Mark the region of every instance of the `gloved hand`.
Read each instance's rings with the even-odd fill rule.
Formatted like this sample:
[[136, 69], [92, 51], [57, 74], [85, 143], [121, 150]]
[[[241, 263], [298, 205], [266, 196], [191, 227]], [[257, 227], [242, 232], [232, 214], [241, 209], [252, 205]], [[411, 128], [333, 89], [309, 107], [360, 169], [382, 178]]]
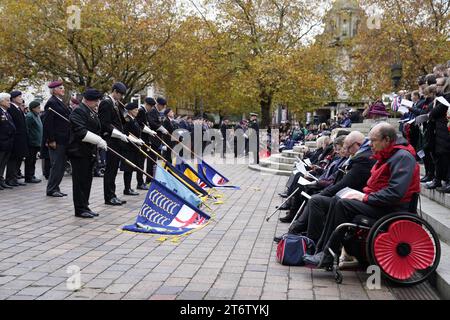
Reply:
[[148, 126], [144, 125], [143, 132], [152, 136], [156, 136], [157, 134], [157, 132], [150, 129]]
[[107, 150], [107, 144], [105, 140], [104, 140], [99, 136], [89, 131], [88, 131], [86, 135], [83, 139], [82, 141], [85, 142], [96, 145], [100, 148], [104, 150]]
[[129, 141], [140, 146], [142, 146], [144, 143], [144, 141], [138, 138], [134, 137], [130, 135], [127, 137]]
[[166, 135], [169, 133], [167, 129], [165, 127], [161, 126], [157, 129], [157, 130]]
[[167, 151], [167, 148], [164, 144], [161, 149], [163, 151]]
[[126, 143], [128, 143], [128, 141], [127, 136], [118, 130], [117, 129], [113, 129], [112, 134], [111, 132], [111, 137], [117, 139], [119, 139]]

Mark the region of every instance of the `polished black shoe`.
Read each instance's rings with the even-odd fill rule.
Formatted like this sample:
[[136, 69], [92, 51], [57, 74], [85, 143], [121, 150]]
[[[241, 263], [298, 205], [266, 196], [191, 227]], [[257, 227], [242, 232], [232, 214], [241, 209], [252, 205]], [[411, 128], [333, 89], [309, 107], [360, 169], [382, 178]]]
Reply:
[[286, 217], [281, 217], [279, 220], [280, 222], [285, 223], [291, 223], [294, 217], [288, 214], [289, 215], [284, 216]]
[[25, 183], [18, 181], [17, 182], [18, 186], [26, 186], [26, 183]]
[[120, 204], [125, 204], [128, 202], [126, 200], [122, 200], [116, 197], [116, 199], [120, 202], [122, 203]]
[[75, 216], [81, 218], [93, 218], [94, 216], [89, 212], [83, 212], [81, 213], [76, 213]]
[[437, 186], [436, 191], [444, 193], [450, 193], [450, 183], [448, 183], [444, 186], [438, 187]]
[[13, 187], [8, 185], [5, 181], [1, 181], [0, 184], [0, 186], [4, 189], [12, 189]]
[[434, 179], [434, 180], [425, 184], [425, 188], [430, 190], [435, 189], [438, 187], [442, 187], [442, 186], [441, 182], [436, 179]]
[[30, 179], [25, 179], [25, 182], [28, 183], [39, 183], [43, 180], [39, 179], [38, 179], [34, 177]]
[[124, 190], [123, 194], [125, 195], [132, 196], [137, 196], [140, 194], [132, 189], [126, 189], [128, 190]]
[[421, 183], [424, 183], [433, 181], [434, 178], [431, 176], [427, 175], [422, 178], [420, 180]]
[[63, 197], [63, 194], [59, 192], [54, 192], [52, 193], [47, 193], [47, 196], [52, 197]]
[[61, 193], [64, 197], [69, 195], [65, 193], [64, 193], [60, 191], [58, 192]]
[[21, 174], [19, 174], [18, 176], [17, 174], [17, 179], [23, 179], [26, 177]]
[[99, 214], [92, 211], [88, 211], [88, 213], [92, 215], [94, 217], [98, 217], [99, 215]]
[[288, 194], [286, 193], [279, 193], [278, 195], [283, 198], [287, 198], [288, 196]]
[[273, 241], [276, 243], [279, 243], [282, 239], [282, 237], [274, 237]]
[[121, 201], [117, 198], [112, 198], [112, 199], [105, 201], [105, 204], [109, 205], [118, 206], [122, 205], [122, 201]]
[[18, 182], [14, 180], [9, 180], [11, 181], [7, 181], [6, 184], [11, 187], [15, 187], [19, 186]]
[[146, 186], [148, 185], [143, 184], [139, 185], [137, 187], [138, 190], [147, 190], [150, 189]]
[[0, 184], [0, 190], [4, 190], [4, 189]]

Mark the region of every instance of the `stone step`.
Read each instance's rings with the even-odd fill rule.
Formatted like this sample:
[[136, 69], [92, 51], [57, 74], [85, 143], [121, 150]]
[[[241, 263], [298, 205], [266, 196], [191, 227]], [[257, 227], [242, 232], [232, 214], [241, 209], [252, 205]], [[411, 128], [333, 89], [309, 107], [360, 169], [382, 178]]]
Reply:
[[273, 154], [268, 160], [275, 162], [287, 164], [289, 164], [293, 165], [295, 161], [295, 158], [287, 157], [281, 154]]
[[273, 160], [267, 159], [269, 160], [261, 160], [260, 162], [260, 166], [262, 167], [269, 168], [277, 170], [290, 171], [291, 173], [294, 168], [294, 166], [293, 164], [289, 164], [272, 161]]
[[284, 170], [278, 170], [270, 168], [264, 167], [262, 167], [258, 165], [248, 165], [249, 169], [260, 172], [263, 174], [267, 174], [283, 176], [290, 176], [292, 172], [292, 170], [288, 171]]
[[432, 283], [439, 293], [441, 298], [446, 300], [450, 300], [450, 246], [442, 241], [441, 243], [441, 256], [439, 265], [437, 269], [435, 278]]
[[302, 156], [302, 154], [291, 150], [283, 150], [281, 154], [286, 157], [294, 158], [294, 160], [296, 156], [297, 157], [301, 158]]
[[421, 212], [424, 219], [431, 224], [434, 230], [438, 233], [441, 240], [450, 243], [450, 209], [443, 206], [436, 202], [429, 199], [425, 197], [421, 197], [421, 204], [419, 201], [419, 209]]
[[425, 183], [421, 183], [421, 195], [437, 203], [446, 208], [450, 209], [450, 194], [439, 192], [435, 190], [431, 190], [427, 189], [424, 187]]

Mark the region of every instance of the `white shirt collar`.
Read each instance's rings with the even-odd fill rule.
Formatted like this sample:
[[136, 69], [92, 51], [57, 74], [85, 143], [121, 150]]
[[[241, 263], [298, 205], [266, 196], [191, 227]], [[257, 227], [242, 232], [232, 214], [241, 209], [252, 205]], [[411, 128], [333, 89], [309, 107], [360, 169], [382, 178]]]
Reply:
[[111, 96], [113, 95], [109, 95], [109, 96], [113, 102], [115, 104], [116, 104], [116, 100]]
[[10, 103], [15, 106], [18, 110], [21, 110], [19, 106], [12, 102]]

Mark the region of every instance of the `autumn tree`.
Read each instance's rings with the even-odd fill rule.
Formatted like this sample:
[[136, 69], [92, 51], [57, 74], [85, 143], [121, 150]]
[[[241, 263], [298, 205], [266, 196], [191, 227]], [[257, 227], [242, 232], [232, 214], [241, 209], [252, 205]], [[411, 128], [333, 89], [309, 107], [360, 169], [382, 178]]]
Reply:
[[[172, 31], [176, 26], [175, 0], [139, 0], [133, 1], [123, 0], [105, 1], [89, 0], [81, 1], [59, 0], [25, 0], [21, 1], [3, 0], [1, 9], [3, 20], [0, 29], [0, 37], [5, 40], [0, 45], [0, 50], [17, 59], [9, 60], [13, 70], [27, 70], [19, 75], [6, 73], [17, 79], [26, 78], [28, 81], [59, 78], [64, 79], [70, 87], [80, 91], [87, 87], [93, 87], [109, 91], [112, 81], [122, 81], [129, 87], [128, 96], [140, 91], [155, 81], [157, 66], [153, 63], [156, 57], [170, 40]], [[81, 28], [71, 28], [68, 23], [71, 13], [68, 9], [73, 5], [81, 9]]]
[[388, 0], [382, 1], [366, 0], [360, 2], [365, 6], [376, 6], [380, 11], [381, 24], [379, 28], [364, 28], [349, 45], [353, 47], [352, 58], [352, 69], [345, 74], [347, 81], [347, 89], [354, 98], [369, 97], [373, 99], [380, 98], [381, 94], [392, 91], [391, 69], [392, 63], [401, 62], [403, 71], [401, 86], [408, 89], [417, 87], [416, 81], [418, 76], [432, 72], [434, 66], [450, 60], [450, 43], [448, 39], [450, 32], [450, 2], [446, 0]]

